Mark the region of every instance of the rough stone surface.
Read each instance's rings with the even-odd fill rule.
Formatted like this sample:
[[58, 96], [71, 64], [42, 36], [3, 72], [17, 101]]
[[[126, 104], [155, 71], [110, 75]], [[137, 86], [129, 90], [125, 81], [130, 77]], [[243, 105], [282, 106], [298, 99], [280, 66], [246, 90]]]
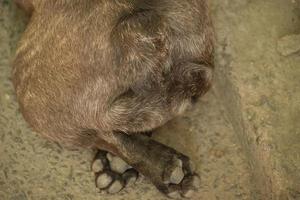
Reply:
[[300, 199], [300, 125], [299, 121], [300, 115], [300, 51], [283, 57], [277, 50], [277, 42], [283, 37], [289, 35], [300, 35], [300, 0], [225, 0], [221, 1], [213, 0], [214, 18], [217, 35], [217, 61], [216, 90], [222, 98], [227, 114], [242, 145], [247, 158], [250, 164], [253, 180], [256, 191], [253, 196], [254, 199]]
[[278, 50], [282, 55], [287, 56], [289, 55], [297, 52], [300, 51], [300, 33], [299, 35], [293, 34], [295, 35], [288, 35], [281, 38], [280, 39], [278, 42], [277, 47]]
[[[221, 200], [300, 199], [300, 128], [299, 124], [300, 112], [300, 60], [299, 51], [284, 57], [280, 55], [277, 49], [277, 43], [283, 36], [300, 34], [300, 1], [290, 0], [210, 0], [215, 27], [217, 34], [215, 87], [190, 111], [159, 129], [154, 135], [156, 139], [175, 148], [191, 157], [201, 178], [200, 192], [195, 193], [192, 199]], [[24, 28], [24, 21], [21, 13], [7, 0], [0, 0], [0, 199], [7, 200], [13, 199], [32, 200], [111, 200], [133, 199], [154, 200], [167, 200], [144, 178], [139, 179], [136, 184], [116, 195], [99, 194], [94, 184], [94, 175], [89, 168], [95, 152], [81, 149], [68, 149], [47, 141], [30, 131], [19, 112], [10, 80], [10, 63], [13, 58], [16, 43]]]

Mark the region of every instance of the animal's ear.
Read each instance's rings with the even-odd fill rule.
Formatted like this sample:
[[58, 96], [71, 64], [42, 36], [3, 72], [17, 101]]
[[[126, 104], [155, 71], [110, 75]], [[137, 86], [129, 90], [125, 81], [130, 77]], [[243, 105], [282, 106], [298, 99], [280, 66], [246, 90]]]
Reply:
[[25, 11], [26, 13], [29, 17], [31, 16], [33, 11], [34, 11], [34, 7], [32, 1], [33, 0], [14, 0], [14, 1], [18, 7]]

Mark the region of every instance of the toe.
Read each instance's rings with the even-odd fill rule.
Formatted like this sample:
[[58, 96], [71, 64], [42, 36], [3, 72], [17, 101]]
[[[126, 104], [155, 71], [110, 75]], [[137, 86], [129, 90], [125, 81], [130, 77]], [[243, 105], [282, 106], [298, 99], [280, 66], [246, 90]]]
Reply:
[[166, 168], [164, 172], [164, 183], [166, 184], [170, 184], [170, 183], [174, 184], [178, 184], [183, 180], [185, 173], [184, 175], [183, 166], [182, 160], [181, 160], [178, 158], [173, 158], [172, 163], [169, 168]]
[[125, 184], [124, 183], [120, 178], [119, 180], [115, 180], [110, 186], [108, 189], [108, 191], [110, 194], [114, 194], [117, 193], [122, 190]]
[[176, 165], [171, 172], [170, 178], [170, 182], [174, 184], [178, 184], [183, 180], [184, 176], [184, 174], [182, 166], [182, 161], [178, 159], [176, 162]]
[[136, 181], [138, 177], [138, 173], [137, 171], [133, 169], [130, 169], [126, 171], [122, 176], [122, 177], [125, 182], [126, 186], [128, 186], [133, 185]]
[[96, 173], [100, 172], [104, 170], [104, 165], [102, 161], [100, 160], [102, 159], [95, 159], [92, 165], [92, 170], [95, 174]]
[[95, 157], [93, 163], [92, 161], [92, 165], [91, 168], [94, 173], [98, 173], [106, 169], [109, 165], [108, 161], [106, 157], [106, 152], [102, 151], [99, 150]]
[[173, 191], [169, 193], [168, 192], [167, 196], [172, 199], [177, 199], [181, 198], [180, 192], [178, 191]]
[[96, 183], [96, 187], [100, 189], [100, 191], [106, 191], [107, 193], [114, 194], [120, 191], [126, 186], [132, 185], [136, 181], [138, 176], [138, 172], [130, 166], [127, 163], [117, 156], [115, 156], [110, 153], [103, 151], [99, 150], [95, 157], [91, 167], [96, 176], [95, 183]]
[[109, 173], [103, 172], [104, 173], [100, 173], [96, 178], [96, 187], [100, 189], [101, 189], [105, 188], [109, 186], [113, 180], [113, 178]]
[[174, 157], [167, 163], [169, 164], [165, 169], [163, 173], [163, 185], [157, 185], [158, 189], [169, 197], [174, 199], [191, 198], [192, 198], [194, 194], [198, 189], [200, 185], [200, 179], [198, 175], [193, 172], [195, 168], [192, 162], [190, 162], [189, 158], [183, 155], [178, 155]]
[[198, 175], [194, 174], [195, 175], [192, 175], [185, 177], [183, 181], [182, 182], [182, 195], [187, 198], [191, 198], [193, 196], [194, 192], [198, 190], [200, 186], [200, 179]]
[[116, 156], [111, 155], [113, 154], [108, 153], [107, 156], [107, 157], [109, 161], [111, 170], [113, 170], [113, 171], [121, 174], [125, 172], [126, 170], [131, 168], [125, 161], [120, 158]]
[[180, 189], [181, 189], [179, 185], [172, 185], [174, 184], [170, 185], [169, 184], [167, 196], [170, 198], [174, 199], [178, 199], [181, 198]]

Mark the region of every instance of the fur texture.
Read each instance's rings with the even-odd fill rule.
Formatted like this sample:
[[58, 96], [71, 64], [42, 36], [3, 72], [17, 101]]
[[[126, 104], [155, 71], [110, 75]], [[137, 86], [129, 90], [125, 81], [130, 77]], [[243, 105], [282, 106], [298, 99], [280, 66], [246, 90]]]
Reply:
[[[25, 119], [35, 131], [54, 141], [71, 145], [104, 149], [120, 156], [148, 176], [157, 177], [153, 181], [160, 190], [166, 190], [162, 180], [158, 178], [166, 165], [164, 159], [157, 159], [158, 155], [167, 158], [179, 154], [169, 148], [148, 139], [140, 139], [136, 134], [157, 128], [184, 111], [194, 101], [208, 90], [211, 84], [213, 67], [213, 32], [206, 2], [206, 0], [21, 0], [15, 0], [31, 17], [26, 30], [20, 42], [13, 65], [13, 81], [20, 107]], [[157, 150], [146, 152], [147, 145], [156, 146]], [[160, 171], [154, 172], [150, 165], [162, 166]], [[163, 154], [157, 154], [161, 149], [165, 149]], [[145, 159], [145, 155], [150, 155], [149, 160]]]
[[[31, 0], [35, 10], [20, 43], [14, 64], [13, 79], [22, 112], [25, 118], [36, 131], [53, 140], [78, 145], [94, 146], [94, 137], [101, 137], [109, 134], [113, 131], [121, 131], [129, 134], [147, 131], [162, 125], [182, 111], [182, 105], [201, 95], [207, 91], [210, 85], [212, 70], [213, 35], [206, 4], [203, 0], [192, 0], [188, 1], [176, 0], [170, 1], [153, 0], [149, 1], [137, 0]], [[96, 130], [97, 134], [90, 134], [85, 130]]]

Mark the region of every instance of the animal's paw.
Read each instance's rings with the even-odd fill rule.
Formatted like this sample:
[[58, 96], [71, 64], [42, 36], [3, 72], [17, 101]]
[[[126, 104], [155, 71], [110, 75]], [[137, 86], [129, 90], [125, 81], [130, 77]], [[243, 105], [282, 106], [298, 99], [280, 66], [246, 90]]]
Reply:
[[95, 183], [96, 183], [96, 187], [100, 189], [101, 191], [105, 191], [111, 194], [117, 193], [126, 187], [132, 184], [137, 180], [138, 176], [138, 172], [130, 166], [124, 161], [120, 158], [109, 153], [105, 151], [99, 150], [95, 157], [91, 167], [96, 176]]
[[193, 195], [195, 191], [197, 191], [200, 185], [200, 180], [199, 176], [195, 173], [192, 171], [194, 170], [192, 165], [188, 158], [183, 156], [178, 156], [180, 157], [175, 156], [177, 157], [173, 157], [172, 161], [167, 165], [164, 171], [163, 178], [163, 185], [159, 185], [158, 188], [159, 189], [165, 194], [169, 197], [174, 199], [181, 198], [191, 198]]

